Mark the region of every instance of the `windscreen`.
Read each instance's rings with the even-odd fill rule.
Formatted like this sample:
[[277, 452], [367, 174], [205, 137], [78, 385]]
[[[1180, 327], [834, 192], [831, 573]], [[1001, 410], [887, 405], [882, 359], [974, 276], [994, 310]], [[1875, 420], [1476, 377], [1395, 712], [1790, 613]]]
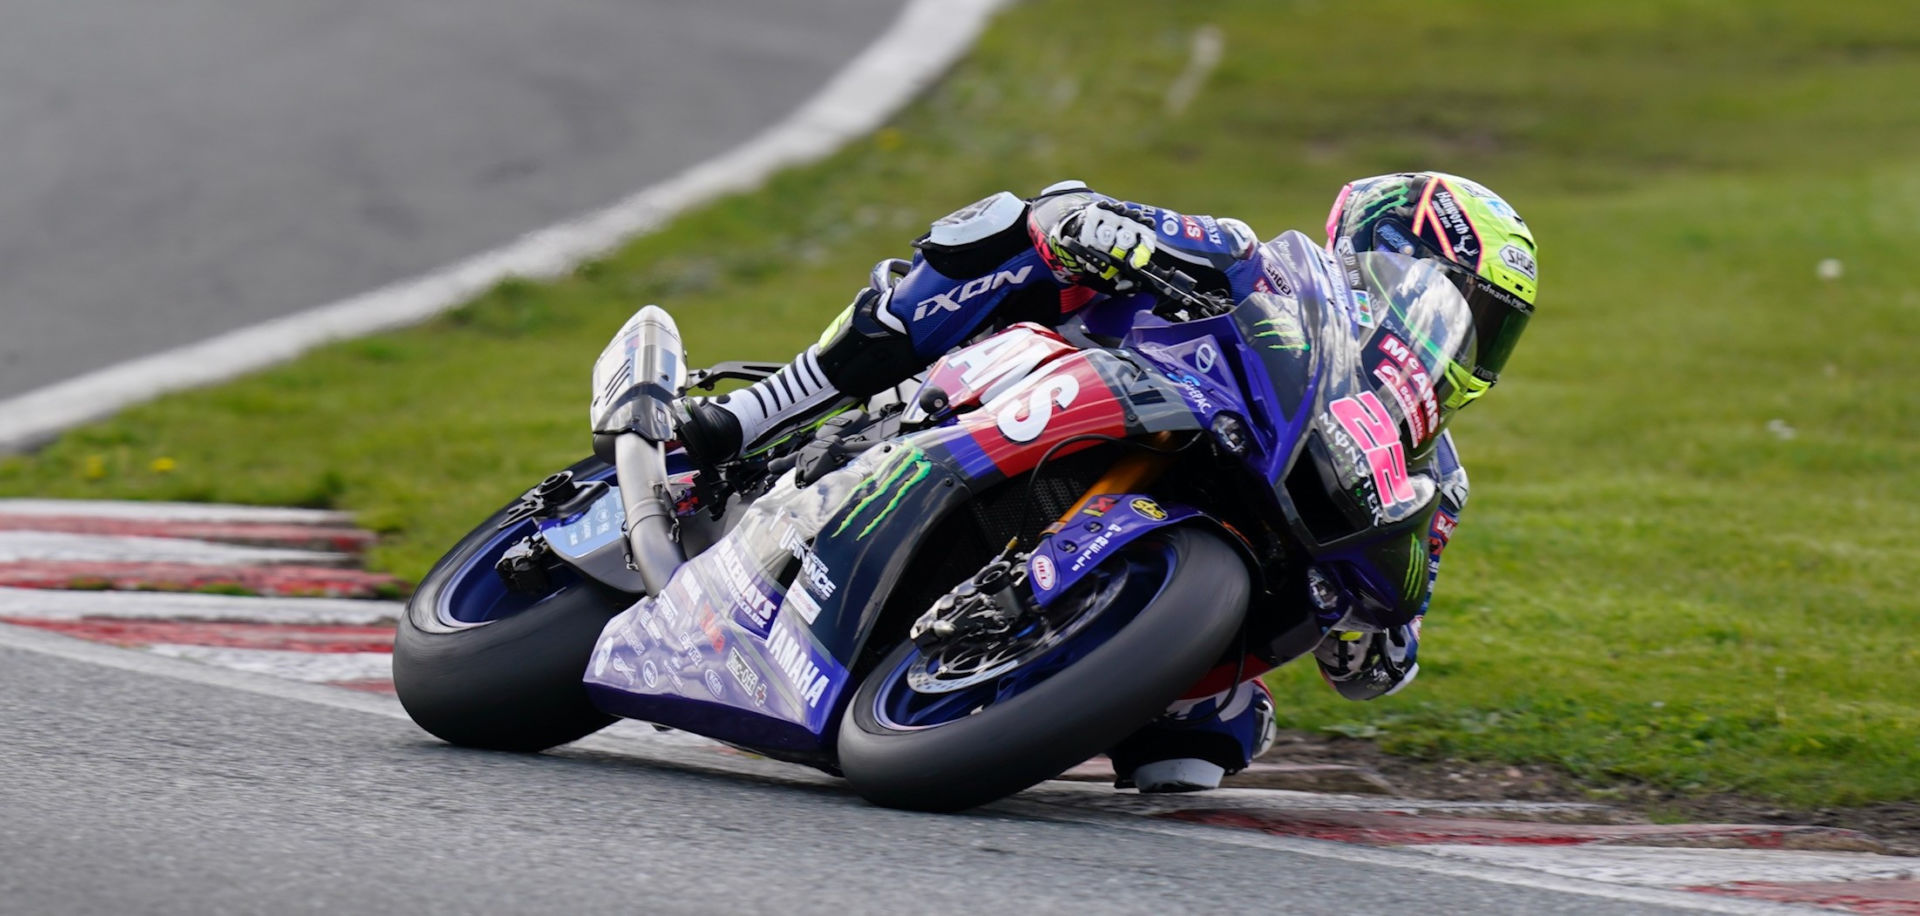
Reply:
[[1454, 378], [1472, 364], [1475, 335], [1472, 315], [1462, 294], [1445, 271], [1428, 261], [1388, 252], [1367, 252], [1356, 256], [1361, 282], [1353, 292], [1362, 313], [1370, 312], [1379, 324], [1366, 339], [1361, 355], [1362, 386], [1377, 388], [1400, 408], [1406, 448], [1418, 451], [1438, 436], [1442, 422], [1440, 405], [1446, 403]]

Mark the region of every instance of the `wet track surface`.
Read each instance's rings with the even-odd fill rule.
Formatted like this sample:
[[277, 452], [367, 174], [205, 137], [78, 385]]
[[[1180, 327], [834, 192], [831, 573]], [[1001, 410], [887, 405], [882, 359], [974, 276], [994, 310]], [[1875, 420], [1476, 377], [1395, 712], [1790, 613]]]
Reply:
[[915, 815], [872, 808], [834, 785], [794, 785], [601, 753], [523, 756], [454, 750], [392, 718], [0, 648], [0, 876], [4, 910], [26, 913], [427, 912], [980, 912], [1013, 907], [1044, 912], [1407, 912], [1648, 913], [1656, 907], [1216, 842], [1207, 828], [1183, 828], [1172, 834], [1114, 824], [1056, 821], [1016, 803], [961, 816]]
[[533, 4], [496, 0], [271, 0], [242, 4], [202, 0], [149, 4], [112, 0], [32, 0], [11, 6], [0, 39], [0, 94], [0, 398], [405, 279], [613, 201], [745, 140], [802, 102], [891, 22], [901, 0], [557, 0]]

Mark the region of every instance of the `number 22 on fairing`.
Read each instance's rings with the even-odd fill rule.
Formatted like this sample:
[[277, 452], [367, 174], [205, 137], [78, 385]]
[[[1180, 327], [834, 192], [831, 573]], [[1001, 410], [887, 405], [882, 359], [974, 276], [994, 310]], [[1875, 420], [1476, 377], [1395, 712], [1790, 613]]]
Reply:
[[[1073, 403], [1080, 390], [1080, 383], [1070, 372], [1044, 378], [1027, 394], [1023, 403], [1018, 392], [1013, 392], [1013, 401], [997, 413], [998, 428], [1005, 437], [1016, 443], [1031, 442], [1043, 433], [1051, 420], [1055, 407], [1065, 409]], [[1024, 407], [1025, 417], [1020, 415]]]
[[1328, 409], [1360, 446], [1370, 468], [1381, 503], [1390, 506], [1412, 500], [1414, 496], [1407, 469], [1404, 451], [1395, 425], [1377, 396], [1371, 392], [1363, 392], [1355, 397], [1343, 398], [1329, 404]]

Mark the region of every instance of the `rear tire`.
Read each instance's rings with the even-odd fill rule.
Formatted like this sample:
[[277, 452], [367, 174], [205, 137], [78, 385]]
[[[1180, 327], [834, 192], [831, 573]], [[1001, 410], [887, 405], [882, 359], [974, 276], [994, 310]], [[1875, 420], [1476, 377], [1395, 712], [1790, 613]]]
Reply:
[[1170, 529], [1131, 544], [1108, 563], [1140, 549], [1168, 550], [1173, 559], [1160, 591], [1123, 627], [1084, 657], [1015, 696], [945, 724], [907, 729], [883, 723], [876, 711], [896, 672], [919, 650], [909, 641], [894, 649], [858, 687], [844, 715], [838, 742], [839, 764], [855, 792], [882, 806], [928, 811], [954, 811], [983, 804], [1020, 791], [1106, 750], [1160, 713], [1217, 662], [1239, 631], [1250, 592], [1250, 578], [1238, 553], [1217, 535], [1195, 529]]
[[[592, 651], [606, 622], [637, 598], [583, 579], [565, 584], [522, 611], [480, 624], [455, 624], [441, 618], [438, 609], [464, 569], [467, 576], [494, 576], [491, 566], [473, 561], [503, 537], [497, 526], [506, 515], [504, 509], [472, 531], [432, 569], [411, 598], [397, 631], [393, 656], [393, 680], [397, 696], [413, 720], [431, 734], [457, 746], [533, 753], [581, 738], [615, 721], [592, 705], [582, 682]], [[605, 467], [596, 458], [574, 465], [577, 474]]]

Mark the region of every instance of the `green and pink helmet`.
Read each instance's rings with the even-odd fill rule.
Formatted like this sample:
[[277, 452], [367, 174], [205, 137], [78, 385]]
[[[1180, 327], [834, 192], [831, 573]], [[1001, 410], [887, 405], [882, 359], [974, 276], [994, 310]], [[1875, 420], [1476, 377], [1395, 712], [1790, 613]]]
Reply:
[[1534, 240], [1524, 220], [1502, 198], [1475, 182], [1441, 172], [1388, 174], [1354, 181], [1342, 188], [1330, 212], [1326, 228], [1330, 252], [1351, 245], [1352, 250], [1393, 252], [1426, 260], [1443, 270], [1464, 295], [1474, 319], [1473, 365], [1449, 365], [1440, 395], [1447, 412], [1457, 411], [1493, 386], [1533, 313], [1537, 286], [1537, 256]]

